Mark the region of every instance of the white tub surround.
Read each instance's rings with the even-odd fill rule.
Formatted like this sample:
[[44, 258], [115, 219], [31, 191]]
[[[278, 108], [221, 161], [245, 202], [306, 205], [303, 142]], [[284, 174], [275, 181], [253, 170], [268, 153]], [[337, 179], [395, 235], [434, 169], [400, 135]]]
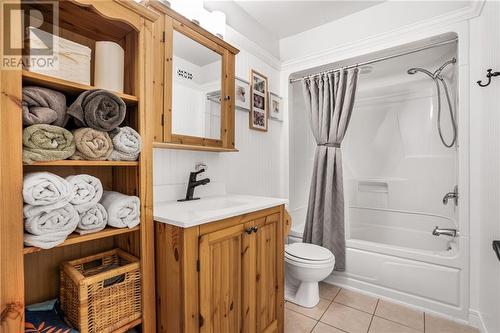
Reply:
[[248, 213], [282, 205], [288, 203], [285, 199], [266, 197], [253, 196], [230, 194], [208, 197], [197, 200], [189, 201], [185, 202], [171, 201], [155, 203], [154, 208], [154, 220], [160, 222], [169, 224], [184, 228], [187, 228], [216, 221]]

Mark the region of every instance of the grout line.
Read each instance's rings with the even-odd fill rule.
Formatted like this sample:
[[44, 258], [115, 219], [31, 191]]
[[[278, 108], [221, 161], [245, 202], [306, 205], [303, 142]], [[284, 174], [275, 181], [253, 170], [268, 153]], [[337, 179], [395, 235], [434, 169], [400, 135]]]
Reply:
[[[369, 325], [367, 329], [367, 333], [370, 331], [371, 325], [375, 316], [374, 314], [373, 314], [370, 321]], [[375, 307], [374, 312], [375, 313], [377, 307], [380, 300], [381, 299], [377, 299], [377, 303]]]
[[[325, 325], [336, 329], [342, 332], [349, 333], [349, 332], [344, 330], [344, 329], [339, 328], [335, 326], [325, 322], [321, 322], [321, 323]], [[321, 321], [317, 322], [319, 323]]]
[[332, 301], [329, 301], [329, 303], [326, 309], [323, 313], [318, 320], [318, 321], [322, 321], [321, 320], [330, 307], [333, 303], [333, 299]]
[[312, 333], [319, 322], [319, 319], [318, 322], [317, 320], [315, 324], [310, 331], [310, 333]]
[[425, 318], [424, 321], [424, 330], [422, 331], [418, 329], [407, 325], [400, 322], [398, 322], [388, 318], [386, 318], [382, 316], [374, 314], [374, 316], [397, 324], [420, 332], [425, 333]]
[[381, 299], [378, 299], [374, 310], [373, 314], [375, 317], [376, 311], [377, 310], [380, 300]]
[[[362, 310], [358, 308], [338, 302], [333, 301], [332, 303], [334, 303], [342, 305], [350, 308], [367, 314], [374, 315], [374, 313], [371, 313], [364, 310]], [[377, 301], [378, 303], [378, 300]]]
[[[293, 309], [287, 308], [286, 309], [301, 315], [314, 320], [317, 321], [321, 320], [319, 319], [317, 319], [303, 313], [297, 311]], [[323, 315], [320, 317], [321, 318]], [[327, 308], [328, 310], [328, 307]], [[326, 313], [326, 310], [325, 311]]]
[[339, 287], [339, 289], [333, 298], [332, 301], [332, 303], [335, 299], [340, 293], [343, 288]]

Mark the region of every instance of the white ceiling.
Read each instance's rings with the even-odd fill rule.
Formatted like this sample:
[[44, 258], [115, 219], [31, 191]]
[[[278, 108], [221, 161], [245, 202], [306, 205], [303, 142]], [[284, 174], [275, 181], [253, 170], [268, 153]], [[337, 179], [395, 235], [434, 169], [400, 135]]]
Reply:
[[293, 1], [231, 0], [219, 1], [205, 0], [204, 3], [206, 8], [210, 10], [220, 10], [225, 12], [229, 19], [233, 16], [237, 14], [241, 25], [241, 10], [251, 18], [246, 24], [259, 23], [258, 29], [264, 29], [275, 39], [279, 39], [293, 35], [313, 28], [349, 15], [380, 3], [384, 1], [345, 1], [334, 0], [326, 1]]
[[279, 39], [293, 35], [302, 32], [362, 10], [380, 3], [383, 1], [287, 1], [249, 1], [235, 0], [236, 4]]

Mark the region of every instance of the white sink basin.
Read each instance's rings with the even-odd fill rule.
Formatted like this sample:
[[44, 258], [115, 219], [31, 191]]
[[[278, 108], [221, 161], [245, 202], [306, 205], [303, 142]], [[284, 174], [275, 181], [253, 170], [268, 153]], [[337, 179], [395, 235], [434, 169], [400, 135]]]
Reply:
[[216, 221], [230, 217], [239, 215], [284, 204], [287, 200], [275, 198], [238, 195], [227, 195], [221, 196], [203, 198], [198, 200], [182, 202], [173, 201], [157, 203], [154, 207], [154, 217], [155, 221], [161, 222], [174, 225], [185, 228]]

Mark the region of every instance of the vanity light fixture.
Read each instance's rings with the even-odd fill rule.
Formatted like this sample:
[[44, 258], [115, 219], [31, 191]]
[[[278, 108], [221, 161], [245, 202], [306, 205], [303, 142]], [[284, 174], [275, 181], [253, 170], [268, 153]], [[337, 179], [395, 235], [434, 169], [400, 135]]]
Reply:
[[226, 29], [226, 14], [221, 11], [214, 11], [210, 12], [203, 7], [203, 0], [171, 0], [170, 3], [172, 9], [189, 19], [220, 38], [224, 40]]

